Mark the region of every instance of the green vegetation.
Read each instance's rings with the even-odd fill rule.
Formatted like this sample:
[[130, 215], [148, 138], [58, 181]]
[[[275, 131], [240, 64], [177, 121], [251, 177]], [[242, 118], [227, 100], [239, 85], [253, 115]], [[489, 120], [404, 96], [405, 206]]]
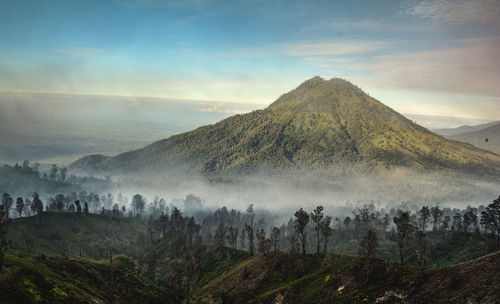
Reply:
[[28, 256], [21, 257], [12, 255], [6, 255], [4, 269], [0, 274], [0, 302], [5, 304], [12, 303], [174, 303], [168, 293], [161, 290], [144, 278], [140, 276], [133, 261], [127, 257], [121, 256], [114, 257], [113, 263], [91, 261], [86, 259], [73, 257], [66, 258], [62, 257]]
[[423, 269], [403, 266], [377, 259], [372, 262], [368, 277], [363, 270], [363, 261], [357, 257], [334, 254], [297, 256], [283, 253], [276, 257], [259, 255], [243, 262], [227, 273], [210, 282], [199, 290], [194, 296], [193, 303], [497, 303], [500, 299], [500, 279], [497, 274], [500, 270], [500, 252], [454, 266]]
[[494, 175], [500, 173], [500, 156], [462, 143], [447, 140], [412, 122], [368, 95], [347, 81], [335, 78], [328, 81], [316, 77], [303, 83], [296, 89], [282, 96], [268, 108], [242, 115], [235, 115], [216, 124], [206, 126], [156, 142], [144, 148], [121, 154], [115, 157], [98, 159], [95, 155], [79, 161], [71, 167], [82, 169], [96, 169], [111, 172], [159, 171], [187, 164], [197, 173], [202, 173], [210, 177], [215, 177], [230, 173], [245, 173], [260, 169], [299, 167], [318, 168], [330, 168], [346, 163], [368, 170], [397, 167], [407, 167], [415, 169], [448, 169]]
[[138, 258], [146, 244], [139, 244], [146, 239], [147, 228], [143, 221], [132, 218], [103, 216], [96, 214], [44, 212], [37, 216], [18, 218], [13, 220], [9, 229], [8, 238], [12, 241], [11, 249], [24, 252], [51, 255], [71, 255], [88, 257], [99, 259], [107, 257], [110, 249], [113, 254], [123, 254]]

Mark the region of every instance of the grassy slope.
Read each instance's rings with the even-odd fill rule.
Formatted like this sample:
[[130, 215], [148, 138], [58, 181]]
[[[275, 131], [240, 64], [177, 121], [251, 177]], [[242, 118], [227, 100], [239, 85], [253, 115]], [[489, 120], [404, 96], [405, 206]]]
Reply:
[[177, 237], [174, 232], [169, 232], [166, 238], [157, 241], [154, 245], [147, 249], [145, 253], [141, 258], [139, 262], [142, 271], [146, 277], [156, 281], [162, 281], [159, 269], [168, 268], [168, 263], [185, 264], [187, 257], [192, 255], [196, 257], [199, 263], [199, 267], [195, 279], [193, 286], [195, 288], [201, 287], [205, 284], [230, 270], [236, 265], [250, 256], [247, 252], [239, 250], [235, 250], [225, 247], [221, 252], [217, 252], [212, 246], [199, 244], [190, 249], [184, 249], [179, 245]]
[[500, 271], [500, 253], [498, 252], [481, 258], [457, 265], [428, 269], [424, 271], [411, 267], [404, 267], [377, 259], [372, 271], [368, 275], [356, 257], [336, 254], [330, 254], [324, 257], [309, 256], [294, 256], [283, 254], [276, 258], [271, 256], [266, 257], [259, 255], [243, 262], [226, 274], [216, 278], [198, 291], [193, 302], [198, 303], [375, 303], [378, 298], [379, 303], [497, 303], [500, 299], [500, 279], [497, 275]]
[[129, 152], [107, 159], [95, 165], [108, 172], [115, 170], [134, 171], [132, 170], [160, 169], [186, 163], [197, 172], [213, 175], [230, 172], [247, 172], [259, 167], [276, 168], [295, 166], [319, 167], [324, 168], [343, 161], [359, 164], [364, 167], [395, 166], [418, 168], [450, 168], [481, 173], [500, 174], [500, 156], [459, 142], [449, 141], [416, 124], [362, 92], [359, 88], [341, 79], [324, 80], [314, 77], [280, 98], [268, 108], [242, 115], [235, 115], [216, 124], [206, 126], [156, 142], [142, 149]]
[[80, 258], [65, 258], [59, 257], [43, 258], [18, 257], [7, 254], [4, 268], [0, 275], [0, 303], [132, 303], [172, 303], [166, 293], [161, 291], [138, 274], [136, 267], [132, 260], [125, 257], [115, 258], [113, 263], [99, 263]]
[[[146, 233], [146, 228], [143, 223], [127, 218], [111, 218], [95, 214], [87, 214], [44, 212], [41, 216], [37, 216], [15, 219], [10, 226], [8, 238], [12, 240], [12, 249], [25, 252], [42, 253], [49, 255], [79, 255], [81, 246], [85, 257], [102, 258], [111, 243], [113, 248], [113, 254], [125, 254], [129, 256], [139, 256], [139, 251], [135, 242], [139, 233]], [[28, 250], [25, 238], [30, 238], [33, 242], [32, 250]]]

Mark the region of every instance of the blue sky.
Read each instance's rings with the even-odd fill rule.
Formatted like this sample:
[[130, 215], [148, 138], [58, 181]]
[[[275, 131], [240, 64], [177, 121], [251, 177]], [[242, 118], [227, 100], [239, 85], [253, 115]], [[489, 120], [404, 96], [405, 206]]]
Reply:
[[496, 0], [374, 1], [232, 1], [198, 0], [171, 1], [149, 0], [77, 1], [12, 1], [0, 0], [0, 92], [32, 92], [100, 95], [139, 96], [260, 104], [268, 104], [303, 81], [314, 76], [346, 78], [361, 87], [372, 96], [401, 112], [408, 113], [498, 119], [500, 113], [500, 2]]

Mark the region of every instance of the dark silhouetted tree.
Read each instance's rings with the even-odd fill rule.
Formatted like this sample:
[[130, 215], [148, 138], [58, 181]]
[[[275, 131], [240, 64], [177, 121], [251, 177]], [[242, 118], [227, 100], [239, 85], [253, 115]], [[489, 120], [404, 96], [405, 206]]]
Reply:
[[250, 254], [252, 257], [254, 253], [254, 224], [255, 214], [253, 210], [253, 204], [250, 204], [247, 209], [248, 216], [248, 220], [250, 224], [245, 223], [245, 228], [249, 244], [249, 248]]
[[9, 217], [9, 213], [11, 208], [13, 204], [13, 200], [10, 194], [6, 193], [4, 193], [2, 197], [2, 205], [4, 206], [4, 210], [7, 218]]
[[19, 216], [20, 218], [25, 207], [25, 205], [23, 199], [20, 197], [18, 197], [16, 201], [16, 211], [18, 212]]
[[378, 238], [376, 232], [371, 229], [369, 229], [366, 235], [361, 239], [360, 244], [359, 253], [363, 258], [365, 262], [365, 266], [367, 267], [367, 272], [370, 268], [370, 266], [371, 262], [375, 256], [377, 248], [378, 248]]
[[273, 227], [272, 231], [271, 232], [270, 239], [272, 243], [274, 249], [275, 255], [277, 255], [279, 248], [280, 233], [281, 233], [280, 229], [277, 227]]
[[4, 254], [8, 247], [10, 242], [8, 241], [7, 236], [8, 226], [10, 225], [11, 221], [11, 220], [8, 216], [4, 204], [0, 205], [0, 271], [2, 270], [4, 255]]
[[33, 197], [33, 207], [35, 212], [39, 215], [43, 212], [44, 208], [44, 206], [40, 198], [38, 193], [36, 192], [34, 192]]
[[305, 254], [306, 252], [307, 233], [306, 229], [305, 229], [309, 221], [309, 214], [302, 209], [304, 208], [300, 208], [299, 210], [295, 212], [294, 216], [296, 217], [295, 224], [295, 230], [299, 238], [301, 245], [302, 250], [302, 254]]
[[221, 253], [225, 245], [225, 241], [226, 229], [225, 225], [223, 221], [221, 221], [217, 227], [215, 232], [214, 239], [214, 244], [216, 249]]
[[227, 230], [227, 235], [226, 237], [229, 244], [234, 250], [236, 247], [239, 232], [238, 228], [237, 228], [230, 226]]
[[396, 225], [397, 229], [397, 240], [400, 258], [400, 265], [404, 265], [405, 258], [406, 258], [410, 250], [411, 246], [411, 235], [413, 231], [413, 227], [410, 223], [410, 216], [408, 212], [400, 212], [399, 215], [394, 217], [393, 220]]
[[266, 253], [266, 234], [264, 230], [262, 229], [258, 230], [257, 230], [256, 234], [257, 244], [257, 249], [259, 253], [264, 254]]
[[489, 204], [481, 214], [481, 218], [480, 222], [484, 229], [490, 232], [494, 237], [496, 234], [496, 242], [498, 247], [500, 240], [500, 196], [495, 200], [490, 204]]
[[321, 223], [320, 228], [321, 228], [321, 232], [323, 236], [324, 243], [323, 248], [323, 253], [327, 254], [325, 253], [327, 252], [328, 240], [329, 236], [332, 234], [332, 230], [330, 226], [331, 222], [331, 218], [330, 216], [326, 216]]
[[136, 215], [142, 215], [143, 212], [145, 208], [146, 203], [145, 200], [142, 195], [138, 194], [137, 194], [133, 196], [132, 201], [132, 206], [134, 209], [136, 213]]
[[317, 236], [317, 250], [316, 252], [319, 256], [320, 250], [320, 238], [321, 224], [324, 216], [323, 211], [323, 207], [321, 206], [317, 206], [315, 210], [311, 213], [311, 217], [312, 221], [315, 225], [315, 228]]
[[437, 206], [433, 207], [431, 207], [431, 213], [433, 220], [433, 231], [438, 231], [439, 229], [439, 225], [441, 221], [441, 218], [443, 214], [443, 211]]
[[50, 173], [49, 178], [52, 180], [56, 180], [57, 178], [57, 173], [59, 169], [58, 169], [57, 165], [53, 164], [50, 170]]
[[428, 207], [427, 206], [423, 206], [419, 212], [419, 220], [421, 225], [421, 229], [424, 231], [426, 230], [427, 224], [428, 221], [431, 216], [431, 213]]
[[468, 210], [464, 213], [463, 218], [463, 228], [464, 232], [468, 232], [472, 229], [470, 229], [471, 225], [473, 227], [473, 231], [477, 229], [478, 222], [478, 218], [476, 213], [478, 209], [474, 208], [468, 208]]
[[81, 204], [79, 200], [76, 200], [74, 203], [76, 207], [76, 210], [77, 214], [81, 214], [82, 212], [82, 208]]

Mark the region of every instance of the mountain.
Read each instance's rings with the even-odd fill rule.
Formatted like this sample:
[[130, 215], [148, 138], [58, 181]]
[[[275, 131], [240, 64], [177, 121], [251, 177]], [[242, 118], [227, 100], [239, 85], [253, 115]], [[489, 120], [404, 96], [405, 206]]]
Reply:
[[216, 278], [198, 290], [193, 297], [192, 303], [204, 304], [213, 303], [345, 303], [496, 303], [500, 300], [500, 251], [468, 262], [445, 267], [424, 269], [399, 265], [388, 261], [378, 260], [372, 261], [371, 267], [367, 268], [360, 258], [346, 255], [328, 254], [324, 256], [312, 255], [300, 256], [284, 253], [276, 257], [272, 254], [266, 256], [258, 255], [241, 263], [226, 273]]
[[472, 144], [475, 146], [500, 154], [500, 122], [497, 122], [496, 124], [480, 130], [472, 132], [462, 133], [450, 136], [448, 138], [455, 140]]
[[446, 168], [482, 174], [486, 173], [496, 175], [500, 174], [500, 156], [459, 142], [447, 140], [414, 123], [370, 96], [354, 85], [342, 79], [334, 78], [328, 81], [318, 77], [314, 77], [282, 96], [267, 108], [242, 115], [235, 115], [213, 125], [209, 125], [159, 141], [145, 147], [96, 162], [96, 157], [90, 161], [91, 166], [78, 165], [87, 162], [86, 158], [73, 164], [70, 168], [105, 172], [128, 173], [146, 171], [164, 172], [178, 168], [188, 168], [192, 171], [213, 177], [233, 173], [247, 173], [259, 169], [300, 167], [328, 169], [344, 164], [360, 166], [369, 169], [400, 167], [420, 169], [442, 169]]
[[496, 125], [500, 124], [500, 121], [494, 121], [494, 122], [483, 124], [476, 125], [472, 126], [466, 125], [455, 128], [448, 128], [438, 129], [432, 130], [436, 133], [442, 136], [446, 137], [450, 137], [465, 133], [468, 133], [480, 131]]

